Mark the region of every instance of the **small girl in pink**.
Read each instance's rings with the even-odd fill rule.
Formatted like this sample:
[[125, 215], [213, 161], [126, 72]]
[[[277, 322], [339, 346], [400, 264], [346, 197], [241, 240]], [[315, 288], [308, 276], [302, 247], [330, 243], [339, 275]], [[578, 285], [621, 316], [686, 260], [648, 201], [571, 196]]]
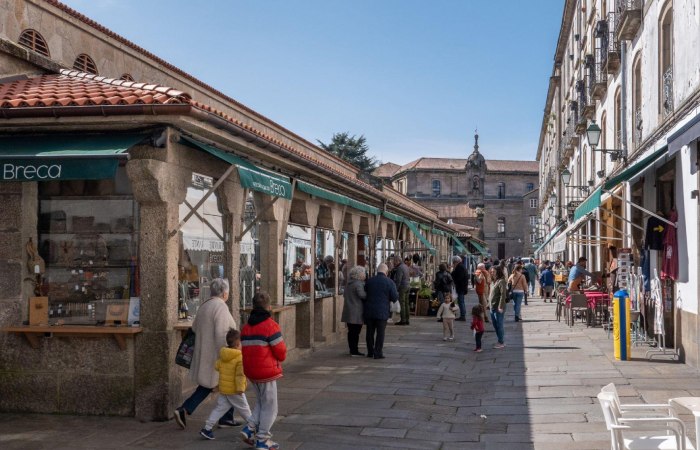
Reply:
[[481, 340], [484, 333], [483, 306], [477, 305], [472, 308], [472, 322], [470, 328], [474, 331], [474, 335], [476, 340], [476, 347], [473, 351], [478, 353], [482, 351], [482, 344]]

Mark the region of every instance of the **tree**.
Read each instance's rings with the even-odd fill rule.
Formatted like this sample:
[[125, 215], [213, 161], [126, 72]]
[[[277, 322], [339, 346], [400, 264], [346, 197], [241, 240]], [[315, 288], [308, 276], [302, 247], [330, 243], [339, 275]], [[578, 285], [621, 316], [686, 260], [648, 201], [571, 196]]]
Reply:
[[367, 155], [369, 148], [366, 142], [366, 138], [362, 135], [359, 137], [349, 135], [349, 132], [334, 133], [330, 143], [326, 144], [319, 140], [317, 140], [321, 148], [335, 155], [357, 167], [362, 171], [369, 174], [378, 166], [379, 162], [376, 158]]

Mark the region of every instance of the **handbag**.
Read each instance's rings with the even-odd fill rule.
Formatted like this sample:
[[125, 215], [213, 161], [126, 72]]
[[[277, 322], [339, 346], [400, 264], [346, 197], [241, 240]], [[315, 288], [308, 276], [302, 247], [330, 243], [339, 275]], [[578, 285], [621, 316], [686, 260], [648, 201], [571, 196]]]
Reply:
[[458, 295], [455, 288], [454, 283], [451, 287], [451, 297], [452, 301], [456, 301], [458, 299]]
[[507, 284], [506, 303], [509, 303], [513, 298], [512, 286], [512, 282], [509, 281]]
[[193, 357], [195, 342], [195, 332], [190, 327], [185, 334], [178, 348], [175, 360], [175, 363], [180, 366], [190, 369]]

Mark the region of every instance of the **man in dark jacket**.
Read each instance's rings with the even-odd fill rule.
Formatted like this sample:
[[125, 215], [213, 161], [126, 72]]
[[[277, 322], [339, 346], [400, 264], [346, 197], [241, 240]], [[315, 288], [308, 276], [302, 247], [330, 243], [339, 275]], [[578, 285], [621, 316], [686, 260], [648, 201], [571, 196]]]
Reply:
[[[377, 275], [367, 280], [365, 285], [366, 297], [364, 301], [363, 316], [367, 328], [366, 333], [367, 357], [372, 357], [375, 359], [384, 359], [383, 347], [385, 332], [387, 321], [390, 316], [390, 302], [395, 302], [399, 300], [399, 294], [393, 281], [387, 277], [388, 267], [384, 264], [380, 264], [377, 270]], [[403, 316], [403, 304], [401, 312]]]
[[409, 269], [403, 261], [400, 256], [396, 256], [394, 260], [393, 279], [396, 288], [398, 292], [401, 309], [400, 316], [401, 314], [401, 320], [395, 324], [397, 325], [409, 325], [409, 301], [408, 297], [410, 284], [410, 278]]
[[452, 259], [453, 269], [451, 274], [457, 295], [457, 301], [460, 311], [460, 316], [455, 320], [462, 321], [466, 321], [466, 313], [465, 296], [468, 290], [468, 281], [469, 275], [465, 266], [459, 256], [454, 256]]

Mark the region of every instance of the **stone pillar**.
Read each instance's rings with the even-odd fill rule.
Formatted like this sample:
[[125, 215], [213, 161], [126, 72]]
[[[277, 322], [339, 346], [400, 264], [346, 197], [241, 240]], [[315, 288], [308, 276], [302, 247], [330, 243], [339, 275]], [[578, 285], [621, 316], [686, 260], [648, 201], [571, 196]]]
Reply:
[[261, 291], [267, 292], [270, 296], [273, 307], [283, 305], [284, 294], [283, 289], [283, 247], [291, 204], [291, 200], [272, 197], [266, 194], [254, 192], [253, 198], [259, 222], [258, 228], [260, 257], [260, 268], [261, 274], [260, 287]]
[[142, 331], [135, 339], [134, 376], [135, 416], [141, 420], [167, 420], [176, 402], [180, 400], [181, 393], [180, 370], [173, 362], [180, 336], [173, 328], [177, 321], [177, 285], [179, 242], [177, 235], [171, 237], [170, 232], [176, 229], [179, 221], [179, 206], [185, 199], [192, 172], [164, 162], [146, 159], [136, 159], [127, 162], [127, 170], [140, 211], [139, 251], [141, 292], [141, 312], [140, 319]]
[[226, 262], [226, 273], [230, 286], [230, 295], [229, 299], [232, 314], [240, 330], [241, 307], [239, 283], [240, 263], [240, 243], [237, 239], [243, 229], [243, 220], [246, 198], [246, 191], [240, 184], [238, 174], [235, 170], [229, 177], [217, 190], [217, 194], [221, 200], [224, 211], [224, 230]]
[[358, 248], [357, 243], [360, 227], [361, 217], [350, 213], [345, 213], [344, 229], [352, 234], [352, 237], [348, 241], [348, 271], [357, 264], [357, 254]]

